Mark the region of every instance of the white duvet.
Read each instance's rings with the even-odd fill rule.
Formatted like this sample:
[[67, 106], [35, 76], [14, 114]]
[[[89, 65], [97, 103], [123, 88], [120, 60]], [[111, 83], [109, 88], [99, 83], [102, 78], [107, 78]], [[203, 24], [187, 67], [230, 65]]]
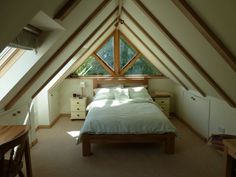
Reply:
[[80, 132], [80, 138], [82, 134], [86, 133], [97, 134], [146, 134], [157, 133], [176, 132], [175, 128], [169, 120], [154, 102], [146, 99], [138, 99], [116, 100], [110, 100], [107, 99], [103, 100], [98, 100], [94, 101], [87, 107], [88, 113], [86, 119], [82, 128]]

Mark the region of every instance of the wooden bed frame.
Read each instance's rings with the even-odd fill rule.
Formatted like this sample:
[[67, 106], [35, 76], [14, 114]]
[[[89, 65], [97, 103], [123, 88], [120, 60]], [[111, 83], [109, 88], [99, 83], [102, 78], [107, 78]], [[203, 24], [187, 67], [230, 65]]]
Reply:
[[[87, 156], [92, 155], [91, 149], [91, 145], [92, 143], [96, 144], [103, 143], [153, 143], [164, 142], [165, 144], [165, 152], [168, 154], [174, 154], [175, 150], [175, 133], [165, 133], [163, 134], [83, 134], [81, 138], [82, 144], [82, 150], [83, 156]], [[94, 79], [94, 88], [100, 87], [103, 84], [133, 84], [148, 85], [148, 79], [143, 78], [139, 79], [115, 78], [110, 78], [108, 79]]]

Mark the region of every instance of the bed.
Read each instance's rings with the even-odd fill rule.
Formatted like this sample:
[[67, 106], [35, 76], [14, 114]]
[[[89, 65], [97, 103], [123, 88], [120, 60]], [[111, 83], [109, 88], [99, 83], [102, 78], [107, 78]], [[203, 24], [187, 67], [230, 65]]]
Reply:
[[[91, 144], [96, 143], [152, 143], [163, 142], [165, 145], [165, 152], [169, 154], [174, 154], [175, 144], [176, 129], [162, 111], [158, 107], [155, 102], [153, 102], [144, 85], [147, 85], [147, 80], [144, 79], [140, 80], [121, 80], [117, 79], [116, 81], [112, 80], [106, 82], [118, 84], [117, 87], [97, 89], [97, 91], [93, 101], [87, 106], [88, 113], [77, 141], [82, 143], [82, 150], [83, 156], [87, 156], [91, 155]], [[99, 84], [104, 83], [105, 80], [94, 80], [95, 91]], [[131, 84], [133, 87], [126, 88], [122, 88], [126, 84]], [[134, 84], [140, 84], [141, 86], [133, 85]], [[104, 94], [100, 94], [103, 90]], [[136, 89], [142, 90], [141, 92]]]

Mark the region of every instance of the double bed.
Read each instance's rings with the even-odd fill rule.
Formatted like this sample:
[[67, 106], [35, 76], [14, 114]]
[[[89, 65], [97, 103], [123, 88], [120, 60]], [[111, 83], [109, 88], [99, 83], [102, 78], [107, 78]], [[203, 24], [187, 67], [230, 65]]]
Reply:
[[[91, 144], [96, 143], [151, 143], [164, 142], [165, 146], [165, 152], [170, 154], [174, 153], [175, 143], [176, 129], [165, 115], [152, 100], [145, 87], [147, 84], [147, 80], [129, 80], [112, 80], [111, 83], [116, 83], [117, 87], [103, 88], [97, 88], [99, 83], [104, 82], [104, 80], [95, 80], [94, 84], [95, 88], [95, 95], [93, 101], [87, 106], [88, 113], [78, 139], [78, 141], [82, 143], [82, 150], [83, 156], [87, 156], [91, 155]], [[132, 85], [132, 87], [122, 88], [128, 84], [127, 83]], [[142, 86], [133, 85], [138, 83]]]

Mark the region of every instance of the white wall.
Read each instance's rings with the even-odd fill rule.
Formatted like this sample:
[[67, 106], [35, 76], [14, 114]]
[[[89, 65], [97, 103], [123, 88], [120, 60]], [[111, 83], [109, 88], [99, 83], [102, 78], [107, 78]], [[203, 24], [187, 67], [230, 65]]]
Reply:
[[60, 114], [60, 95], [59, 88], [58, 87], [54, 88], [55, 89], [49, 91], [48, 95], [49, 105], [49, 122], [52, 123]]
[[[201, 98], [202, 103], [196, 106], [195, 106], [193, 111], [191, 111], [191, 115], [185, 113], [189, 112], [189, 108], [186, 104], [185, 97], [186, 94], [194, 95], [200, 98], [199, 94], [196, 92], [190, 91], [186, 91], [180, 86], [176, 84], [175, 86], [175, 90], [174, 97], [175, 98], [174, 105], [175, 113], [180, 117], [190, 124], [193, 128], [195, 125], [191, 125], [191, 121], [188, 120], [193, 118], [198, 119], [201, 114], [208, 111], [208, 118], [209, 122], [208, 129], [209, 135], [214, 134], [223, 133], [222, 129], [225, 129], [225, 133], [227, 134], [231, 134], [236, 135], [236, 108], [231, 107], [224, 101], [213, 97], [209, 97]], [[202, 123], [201, 127], [196, 130], [197, 131], [201, 134], [202, 134], [201, 129], [202, 128], [206, 127], [206, 120], [204, 124], [204, 121], [194, 120], [197, 121], [202, 122]], [[205, 107], [199, 108], [204, 105], [202, 104], [208, 104], [205, 102], [209, 102], [209, 110], [205, 110]], [[187, 116], [191, 116], [192, 117], [187, 117]], [[194, 111], [197, 110], [199, 111]]]
[[35, 112], [34, 110], [36, 126], [41, 125], [50, 125], [60, 114], [60, 102], [59, 97], [60, 99], [59, 87], [56, 87], [49, 91], [47, 85], [36, 97], [34, 100], [34, 106]]
[[82, 92], [82, 91], [80, 87], [79, 86], [81, 81], [84, 81], [86, 85], [86, 88], [84, 92], [84, 96], [87, 96], [89, 99], [89, 101], [92, 100], [93, 94], [93, 80], [91, 79], [82, 79], [84, 80], [76, 79], [66, 79], [61, 83], [60, 96], [61, 108], [60, 106], [61, 113], [70, 114], [70, 98], [72, 98], [73, 93], [80, 94], [81, 96]]

